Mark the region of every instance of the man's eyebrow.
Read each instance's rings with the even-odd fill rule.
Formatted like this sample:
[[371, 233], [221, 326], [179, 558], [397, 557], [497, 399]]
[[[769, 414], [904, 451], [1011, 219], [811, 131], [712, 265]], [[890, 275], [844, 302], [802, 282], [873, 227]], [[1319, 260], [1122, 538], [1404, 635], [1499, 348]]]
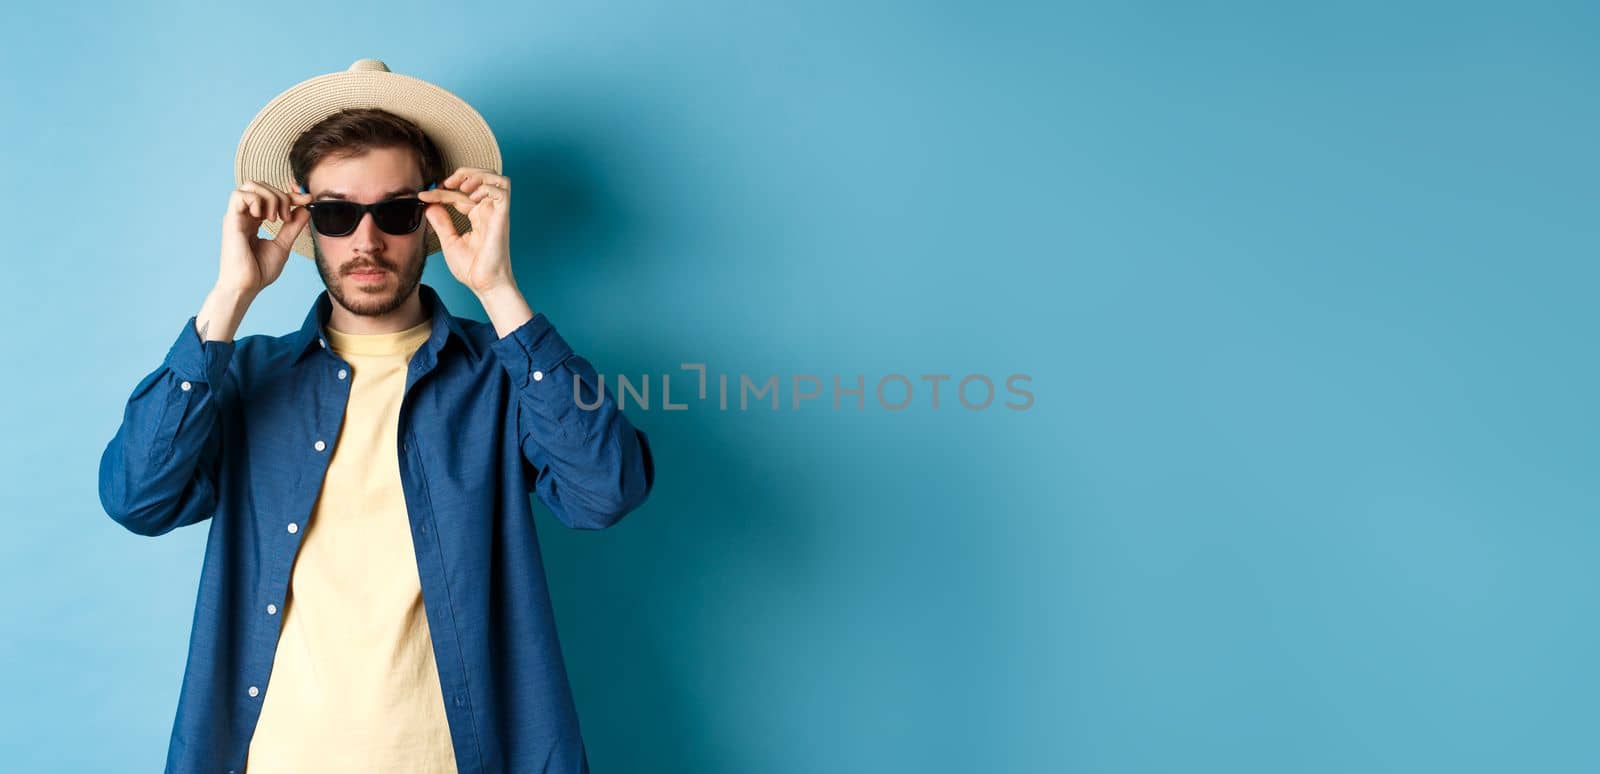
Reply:
[[[403, 187], [383, 194], [379, 199], [386, 199], [407, 194], [414, 194], [418, 192], [418, 189], [414, 187]], [[313, 199], [322, 199], [326, 198], [330, 199], [347, 200], [350, 198], [347, 194], [337, 191], [324, 191], [315, 195]]]

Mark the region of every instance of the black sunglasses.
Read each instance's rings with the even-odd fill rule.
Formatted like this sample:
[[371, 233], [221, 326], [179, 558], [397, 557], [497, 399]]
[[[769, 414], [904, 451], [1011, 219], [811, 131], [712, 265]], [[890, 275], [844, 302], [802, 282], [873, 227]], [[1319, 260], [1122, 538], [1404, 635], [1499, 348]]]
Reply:
[[305, 205], [311, 214], [311, 222], [317, 232], [325, 236], [342, 237], [353, 233], [366, 213], [371, 212], [376, 226], [382, 231], [392, 235], [404, 235], [412, 233], [420, 227], [427, 203], [415, 197], [401, 197], [365, 204], [342, 200], [318, 200]]

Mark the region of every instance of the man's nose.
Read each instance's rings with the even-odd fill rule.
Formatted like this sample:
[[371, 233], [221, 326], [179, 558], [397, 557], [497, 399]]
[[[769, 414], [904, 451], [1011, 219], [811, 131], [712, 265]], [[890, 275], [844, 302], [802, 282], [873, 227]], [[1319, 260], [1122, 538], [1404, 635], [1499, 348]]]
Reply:
[[383, 236], [381, 230], [377, 227], [372, 213], [368, 212], [362, 214], [355, 231], [351, 234], [352, 240], [351, 247], [357, 251], [376, 252], [383, 245]]

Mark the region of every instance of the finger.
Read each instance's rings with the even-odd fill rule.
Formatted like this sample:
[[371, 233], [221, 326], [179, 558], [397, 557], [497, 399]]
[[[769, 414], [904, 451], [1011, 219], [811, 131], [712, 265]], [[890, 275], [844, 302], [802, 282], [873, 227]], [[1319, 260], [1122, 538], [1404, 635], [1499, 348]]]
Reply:
[[256, 183], [266, 194], [272, 204], [272, 220], [288, 220], [291, 201], [286, 192], [274, 186], [264, 183]]
[[236, 215], [249, 215], [250, 194], [235, 189], [230, 195], [229, 204], [229, 213]]
[[430, 191], [419, 192], [416, 197], [427, 202], [453, 206], [464, 214], [470, 211], [476, 203], [471, 197], [458, 191], [443, 189], [435, 189]]
[[467, 215], [474, 229], [485, 227], [500, 215], [505, 203], [493, 196], [484, 196]]
[[230, 194], [231, 208], [232, 212], [239, 215], [247, 215], [251, 214], [251, 205], [255, 195], [237, 189]]
[[461, 185], [462, 192], [469, 192], [484, 186], [493, 185], [508, 191], [511, 183], [508, 178], [490, 173], [474, 175]]
[[458, 182], [475, 173], [488, 173], [493, 174], [490, 170], [479, 168], [463, 166], [458, 168], [441, 183], [441, 187], [448, 187]]
[[272, 195], [276, 205], [275, 212], [275, 220], [279, 220], [286, 223], [291, 217], [292, 201], [287, 192], [276, 187], [264, 184], [264, 187], [268, 189]]
[[262, 218], [263, 205], [258, 194], [245, 191], [238, 191], [235, 195], [239, 197], [243, 207], [240, 213], [248, 212], [252, 218]]
[[432, 226], [439, 238], [441, 246], [453, 246], [459, 238], [459, 234], [455, 228], [454, 224], [445, 207], [440, 204], [429, 204], [424, 211], [424, 215]]
[[275, 219], [287, 222], [291, 215], [294, 205], [294, 199], [288, 191], [268, 184], [262, 185], [271, 194], [276, 204]]
[[287, 200], [283, 193], [270, 185], [256, 182], [255, 187], [260, 191], [264, 205], [264, 213], [268, 221], [281, 221], [287, 218]]
[[491, 183], [485, 183], [470, 194], [470, 198], [476, 201], [486, 198], [492, 198], [498, 200], [503, 200], [509, 197], [509, 191], [498, 185]]
[[463, 174], [460, 179], [459, 189], [464, 192], [470, 192], [480, 186], [487, 184], [494, 184], [509, 189], [510, 182], [508, 177], [486, 170], [474, 169]]
[[280, 230], [275, 240], [287, 250], [292, 248], [295, 241], [303, 230], [309, 220], [309, 211], [302, 208], [293, 211], [288, 220]]
[[269, 185], [252, 180], [242, 184], [241, 189], [257, 194], [263, 202], [258, 216], [270, 220], [281, 220], [280, 210], [285, 205], [281, 198], [281, 192]]

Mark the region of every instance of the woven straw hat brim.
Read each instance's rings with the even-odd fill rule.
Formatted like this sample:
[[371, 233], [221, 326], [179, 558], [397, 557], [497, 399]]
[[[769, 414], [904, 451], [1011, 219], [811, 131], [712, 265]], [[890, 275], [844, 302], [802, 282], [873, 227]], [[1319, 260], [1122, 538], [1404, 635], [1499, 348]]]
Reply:
[[[288, 152], [301, 134], [326, 117], [344, 108], [380, 108], [413, 121], [433, 141], [441, 153], [447, 174], [464, 165], [502, 173], [502, 159], [496, 139], [483, 117], [465, 101], [441, 87], [413, 77], [390, 72], [382, 61], [362, 58], [345, 71], [318, 76], [292, 86], [271, 100], [246, 127], [238, 146], [235, 169], [236, 186], [253, 179], [288, 191], [295, 190]], [[308, 223], [294, 242], [293, 250], [308, 258], [313, 257], [312, 226]], [[458, 233], [465, 233], [471, 229], [469, 218], [452, 208], [447, 209]], [[437, 235], [430, 229], [426, 241], [426, 255], [441, 250]], [[282, 226], [282, 221], [267, 221], [262, 225], [275, 238]]]

